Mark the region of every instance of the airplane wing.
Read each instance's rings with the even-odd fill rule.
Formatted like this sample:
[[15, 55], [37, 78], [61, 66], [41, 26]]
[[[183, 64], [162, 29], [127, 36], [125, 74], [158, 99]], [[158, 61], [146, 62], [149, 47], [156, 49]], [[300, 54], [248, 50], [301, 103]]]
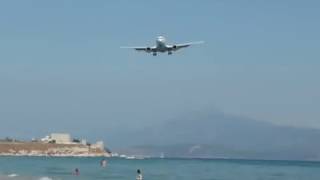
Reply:
[[154, 50], [155, 50], [156, 47], [119, 47], [121, 48], [130, 49], [134, 49], [138, 51], [141, 51], [150, 52]]
[[167, 48], [170, 48], [172, 50], [179, 50], [179, 49], [188, 47], [192, 45], [201, 44], [205, 42], [203, 41], [198, 41], [194, 42], [183, 43], [179, 44], [171, 45]]

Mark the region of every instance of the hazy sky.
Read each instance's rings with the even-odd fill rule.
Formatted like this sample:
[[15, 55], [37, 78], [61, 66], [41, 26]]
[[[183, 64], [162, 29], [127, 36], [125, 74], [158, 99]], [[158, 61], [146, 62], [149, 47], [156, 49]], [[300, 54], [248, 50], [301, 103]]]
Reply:
[[[134, 128], [157, 124], [190, 111], [213, 108], [223, 112], [284, 125], [320, 128], [320, 61], [320, 10], [320, 3], [316, 1], [271, 0], [241, 1], [206, 0], [174, 1], [170, 0], [152, 1], [113, 0], [107, 1], [42, 1], [0, 1], [0, 137], [8, 136], [27, 137], [41, 136], [53, 131], [71, 132], [78, 136], [90, 136], [107, 138], [119, 128]], [[183, 42], [205, 40], [205, 44], [179, 51], [172, 56], [164, 54], [154, 57], [152, 55], [119, 48], [120, 46], [143, 45], [153, 45], [158, 34], [166, 36], [169, 42]]]

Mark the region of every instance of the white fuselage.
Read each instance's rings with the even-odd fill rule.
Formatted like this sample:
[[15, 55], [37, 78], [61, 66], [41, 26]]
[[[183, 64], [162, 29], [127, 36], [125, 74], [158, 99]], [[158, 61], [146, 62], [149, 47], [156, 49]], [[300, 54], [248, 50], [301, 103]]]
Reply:
[[166, 52], [168, 49], [166, 43], [166, 39], [162, 36], [158, 36], [160, 37], [157, 37], [156, 43], [156, 47], [157, 51], [162, 52]]

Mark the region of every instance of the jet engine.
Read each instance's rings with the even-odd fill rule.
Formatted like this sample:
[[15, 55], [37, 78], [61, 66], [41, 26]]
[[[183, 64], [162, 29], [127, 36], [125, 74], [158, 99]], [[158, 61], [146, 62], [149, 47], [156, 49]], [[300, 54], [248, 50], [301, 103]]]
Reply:
[[173, 50], [176, 50], [178, 48], [176, 47], [178, 46], [174, 45], [172, 46]]

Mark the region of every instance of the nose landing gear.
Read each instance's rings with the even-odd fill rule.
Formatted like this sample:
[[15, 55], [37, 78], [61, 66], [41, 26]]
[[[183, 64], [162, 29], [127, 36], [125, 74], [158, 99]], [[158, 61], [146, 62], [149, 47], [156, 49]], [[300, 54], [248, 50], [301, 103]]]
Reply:
[[172, 51], [168, 51], [168, 55], [172, 55]]

